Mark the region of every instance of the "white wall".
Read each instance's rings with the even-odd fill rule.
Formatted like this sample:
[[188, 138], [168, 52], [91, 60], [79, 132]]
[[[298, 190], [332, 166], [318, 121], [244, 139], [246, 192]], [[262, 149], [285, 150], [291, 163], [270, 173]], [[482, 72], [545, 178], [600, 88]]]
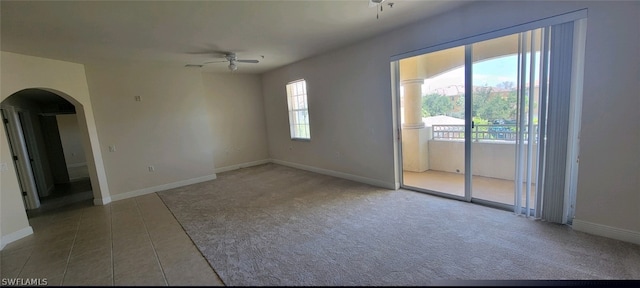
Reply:
[[[138, 64], [101, 63], [86, 65], [86, 73], [93, 106], [104, 159], [104, 164], [112, 199], [116, 200], [154, 191], [154, 187], [162, 187], [186, 181], [201, 181], [215, 178], [213, 151], [213, 138], [210, 126], [211, 120], [204, 95], [201, 74], [199, 70], [184, 68], [177, 69]], [[154, 166], [155, 172], [148, 171], [148, 166]], [[115, 152], [110, 152], [109, 146], [115, 146]], [[135, 96], [140, 96], [141, 101], [135, 101]]]
[[[98, 148], [98, 138], [95, 128], [92, 106], [86, 81], [84, 67], [78, 64], [29, 56], [6, 52], [0, 52], [0, 102], [14, 93], [27, 88], [41, 88], [55, 90], [59, 95], [73, 103], [76, 107], [85, 145], [85, 152], [92, 157], [87, 157], [89, 164], [94, 197], [100, 201], [108, 196], [108, 188], [102, 167], [102, 157]], [[9, 241], [17, 239], [30, 229], [21, 197], [15, 170], [11, 162], [11, 158], [6, 136], [1, 136], [0, 141], [0, 163], [7, 164], [7, 170], [0, 172], [0, 233], [2, 237], [0, 247]]]
[[[472, 142], [472, 165], [473, 175], [515, 181], [515, 171], [516, 163], [515, 150], [516, 146], [515, 143], [485, 142]], [[454, 173], [465, 173], [464, 152], [464, 141], [428, 140], [429, 162], [429, 169]], [[533, 150], [532, 167], [536, 167], [537, 158], [536, 153], [537, 145], [533, 145]], [[535, 171], [532, 177], [535, 184]], [[525, 146], [525, 154], [527, 149]]]
[[[615, 230], [635, 239], [640, 239], [640, 194], [639, 190], [640, 126], [636, 112], [640, 109], [638, 74], [640, 62], [638, 60], [639, 42], [637, 29], [640, 25], [640, 2], [516, 1], [479, 1], [438, 16], [354, 45], [289, 65], [263, 75], [263, 87], [270, 154], [274, 159], [362, 176], [394, 183], [392, 107], [389, 60], [391, 56], [584, 8], [588, 8], [588, 14], [581, 149], [576, 212], [576, 220], [599, 225], [608, 233]], [[287, 82], [304, 77], [308, 82], [312, 142], [294, 142], [289, 139], [285, 86]]]
[[211, 118], [211, 132], [214, 136], [212, 146], [215, 166], [217, 171], [235, 168], [240, 165], [268, 159], [267, 136], [264, 109], [261, 86], [261, 78], [257, 75], [202, 73], [202, 79], [207, 106], [207, 110]]

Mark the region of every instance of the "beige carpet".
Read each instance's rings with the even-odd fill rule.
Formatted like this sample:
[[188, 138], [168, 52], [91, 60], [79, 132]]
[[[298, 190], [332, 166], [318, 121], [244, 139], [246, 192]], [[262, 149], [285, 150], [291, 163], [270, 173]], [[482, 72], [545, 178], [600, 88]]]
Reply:
[[640, 246], [573, 231], [570, 227], [531, 220], [508, 212], [405, 190], [388, 190], [274, 164], [267, 164], [218, 174], [218, 179], [158, 193], [226, 285], [442, 285], [441, 280], [523, 279], [640, 279]]

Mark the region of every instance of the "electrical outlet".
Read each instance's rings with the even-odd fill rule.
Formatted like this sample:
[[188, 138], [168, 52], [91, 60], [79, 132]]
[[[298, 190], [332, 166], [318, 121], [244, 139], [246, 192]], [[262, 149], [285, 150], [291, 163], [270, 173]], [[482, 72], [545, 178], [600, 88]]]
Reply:
[[148, 171], [150, 172], [154, 172], [155, 170], [154, 166], [148, 166]]
[[110, 147], [109, 145], [109, 152], [115, 152], [116, 150], [116, 149], [115, 145], [111, 145]]
[[141, 100], [141, 96], [136, 95], [135, 97], [134, 95], [134, 100], [138, 102], [142, 101]]
[[2, 162], [1, 164], [0, 162], [0, 172], [7, 171], [8, 169], [7, 163]]

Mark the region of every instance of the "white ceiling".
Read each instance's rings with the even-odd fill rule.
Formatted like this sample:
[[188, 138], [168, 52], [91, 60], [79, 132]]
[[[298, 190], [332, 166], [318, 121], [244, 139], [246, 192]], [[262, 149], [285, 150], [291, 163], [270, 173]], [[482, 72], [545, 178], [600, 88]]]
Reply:
[[[386, 0], [383, 4], [383, 12], [369, 7], [369, 0], [331, 1], [142, 1], [4, 1], [0, 2], [1, 48], [5, 51], [81, 63], [98, 63], [104, 61], [155, 62], [182, 67], [186, 64], [201, 64], [206, 61], [220, 60], [205, 52], [226, 51], [237, 52], [239, 59], [258, 59], [261, 63], [253, 64], [239, 63], [238, 73], [261, 73], [293, 62], [356, 42], [463, 5], [464, 1], [429, 1]], [[207, 65], [201, 69], [208, 72], [228, 72], [225, 63]], [[387, 6], [390, 1], [394, 3], [393, 7]], [[380, 17], [376, 19], [377, 11]]]

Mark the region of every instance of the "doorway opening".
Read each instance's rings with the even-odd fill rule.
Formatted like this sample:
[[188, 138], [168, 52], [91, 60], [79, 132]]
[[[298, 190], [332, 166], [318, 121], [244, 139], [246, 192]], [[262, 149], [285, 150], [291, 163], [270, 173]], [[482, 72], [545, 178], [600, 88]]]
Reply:
[[36, 88], [22, 90], [13, 94], [0, 103], [0, 108], [18, 179], [28, 217], [32, 217], [53, 209], [79, 202], [93, 200], [93, 193], [87, 163], [87, 156], [83, 148], [76, 109], [72, 103], [52, 92]]

